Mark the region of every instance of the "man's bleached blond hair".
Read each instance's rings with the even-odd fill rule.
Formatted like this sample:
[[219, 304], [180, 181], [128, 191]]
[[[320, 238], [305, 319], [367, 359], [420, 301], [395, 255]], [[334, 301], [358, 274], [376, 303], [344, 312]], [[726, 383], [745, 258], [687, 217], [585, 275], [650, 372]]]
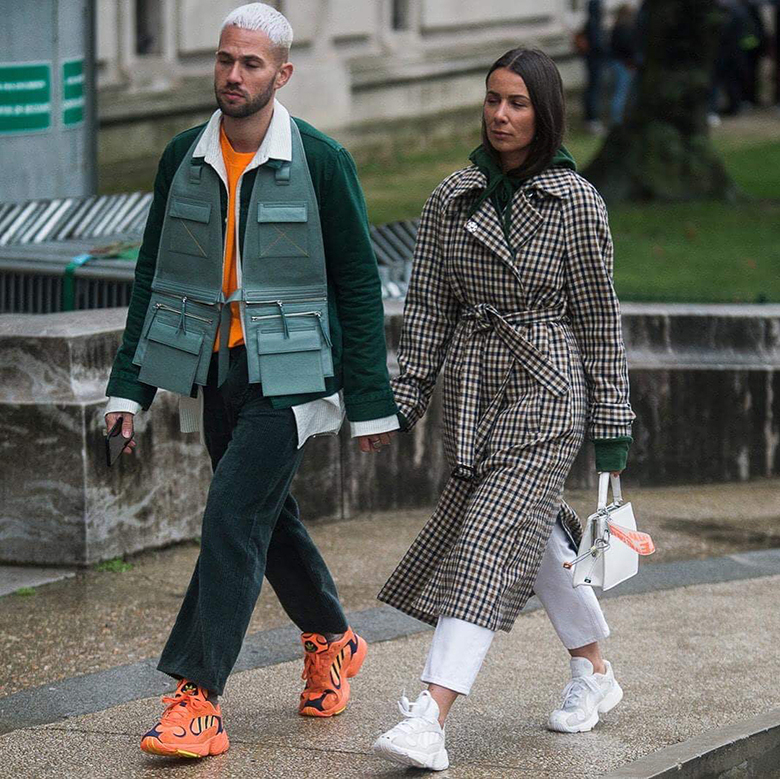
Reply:
[[229, 13], [222, 23], [222, 31], [228, 26], [233, 26], [249, 30], [264, 32], [278, 49], [283, 60], [287, 60], [293, 40], [293, 29], [285, 16], [273, 7], [265, 3], [255, 2], [240, 6]]

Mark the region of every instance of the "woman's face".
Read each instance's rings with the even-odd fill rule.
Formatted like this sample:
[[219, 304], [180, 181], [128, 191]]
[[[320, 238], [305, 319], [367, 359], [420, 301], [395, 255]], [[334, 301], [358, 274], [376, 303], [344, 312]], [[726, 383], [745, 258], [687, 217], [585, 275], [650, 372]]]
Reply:
[[507, 68], [500, 68], [493, 72], [489, 77], [484, 105], [484, 118], [488, 139], [500, 156], [504, 170], [510, 170], [520, 166], [525, 160], [535, 133], [535, 112], [524, 79]]

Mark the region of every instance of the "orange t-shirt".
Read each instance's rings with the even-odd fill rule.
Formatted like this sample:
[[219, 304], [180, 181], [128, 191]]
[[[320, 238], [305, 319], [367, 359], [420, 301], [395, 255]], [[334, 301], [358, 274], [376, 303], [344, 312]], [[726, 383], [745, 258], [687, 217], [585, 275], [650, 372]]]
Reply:
[[[225, 230], [224, 269], [222, 291], [226, 297], [233, 293], [238, 288], [236, 261], [236, 195], [237, 185], [242, 173], [255, 156], [255, 152], [243, 153], [236, 152], [232, 147], [226, 135], [222, 125], [220, 131], [220, 143], [228, 179], [228, 195], [227, 218]], [[231, 304], [231, 323], [228, 347], [244, 344], [243, 334], [240, 318], [240, 304], [235, 302]], [[214, 352], [219, 350], [219, 332], [214, 345]]]

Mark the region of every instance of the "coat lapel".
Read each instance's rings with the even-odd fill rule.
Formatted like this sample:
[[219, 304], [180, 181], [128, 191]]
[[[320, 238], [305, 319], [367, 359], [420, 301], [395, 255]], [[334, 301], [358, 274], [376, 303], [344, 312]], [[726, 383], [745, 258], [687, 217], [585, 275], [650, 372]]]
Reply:
[[547, 169], [528, 180], [527, 185], [529, 189], [538, 191], [557, 198], [565, 198], [571, 189], [572, 175], [570, 171], [564, 168], [557, 167]]
[[[505, 238], [502, 224], [494, 206], [486, 200], [473, 215], [465, 221], [464, 229], [489, 250], [511, 266], [513, 262], [513, 257]], [[484, 190], [487, 185], [486, 176], [474, 166], [465, 170], [458, 183], [449, 196], [449, 205], [454, 204], [460, 197], [477, 190]]]
[[[510, 206], [512, 210], [509, 243], [505, 236], [501, 220], [493, 204], [488, 201], [483, 202], [479, 209], [465, 222], [465, 229], [476, 239], [510, 266], [516, 274], [519, 270], [515, 255], [517, 250], [530, 239], [539, 228], [545, 219], [533, 203], [537, 197], [551, 196], [561, 198], [569, 194], [570, 184], [568, 173], [564, 169], [550, 168], [530, 179], [516, 194]], [[487, 187], [486, 177], [475, 166], [466, 170], [450, 196], [451, 203], [466, 193]]]
[[503, 260], [511, 265], [513, 261], [513, 256], [505, 238], [502, 224], [495, 208], [491, 202], [485, 201], [471, 218], [465, 223], [465, 229], [488, 249], [497, 255]]
[[532, 201], [527, 192], [521, 189], [516, 194], [510, 206], [511, 212], [509, 243], [512, 248], [512, 255], [514, 259], [519, 248], [533, 236], [543, 222], [543, 215], [532, 205]]
[[570, 177], [564, 169], [550, 168], [530, 179], [516, 194], [511, 205], [512, 214], [509, 241], [514, 253], [533, 236], [545, 219], [536, 206], [540, 198], [548, 197], [565, 198], [570, 189]]

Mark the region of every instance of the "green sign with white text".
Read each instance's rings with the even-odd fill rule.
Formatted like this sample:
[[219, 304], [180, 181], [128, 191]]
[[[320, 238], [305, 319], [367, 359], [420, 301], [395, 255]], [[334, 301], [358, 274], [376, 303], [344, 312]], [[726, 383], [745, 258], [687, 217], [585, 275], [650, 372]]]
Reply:
[[0, 64], [0, 134], [8, 133], [40, 131], [50, 129], [52, 122], [51, 93], [51, 65], [47, 63], [17, 63], [13, 64]]
[[84, 63], [83, 59], [64, 61], [62, 68], [62, 119], [64, 126], [73, 126], [81, 123], [84, 119]]

